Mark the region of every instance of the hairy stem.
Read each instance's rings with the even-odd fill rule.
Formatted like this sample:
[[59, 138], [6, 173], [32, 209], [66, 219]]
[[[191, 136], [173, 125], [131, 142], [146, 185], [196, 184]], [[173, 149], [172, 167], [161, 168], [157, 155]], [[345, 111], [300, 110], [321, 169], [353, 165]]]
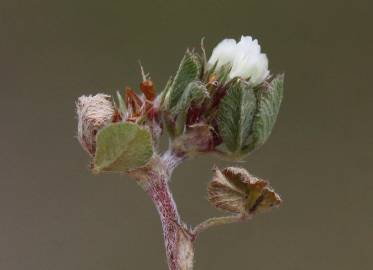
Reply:
[[171, 155], [167, 154], [165, 159], [155, 158], [148, 168], [144, 168], [142, 172], [136, 172], [132, 173], [138, 180], [138, 182], [142, 188], [146, 191], [153, 202], [159, 214], [162, 226], [164, 238], [169, 269], [172, 270], [191, 270], [193, 267], [193, 254], [194, 256], [191, 234], [181, 220], [174, 200], [169, 188], [168, 183], [172, 171], [178, 162], [171, 158]]
[[238, 222], [243, 222], [249, 220], [252, 216], [249, 214], [239, 214], [230, 216], [210, 218], [196, 226], [192, 231], [188, 229], [181, 219], [171, 192], [169, 186], [169, 182], [172, 172], [186, 157], [185, 155], [171, 151], [167, 151], [162, 157], [154, 156], [152, 160], [145, 167], [129, 172], [129, 174], [136, 178], [138, 183], [148, 194], [155, 206], [159, 214], [162, 226], [168, 264], [170, 270], [192, 270], [194, 253], [193, 243], [201, 232], [209, 228], [214, 226]]

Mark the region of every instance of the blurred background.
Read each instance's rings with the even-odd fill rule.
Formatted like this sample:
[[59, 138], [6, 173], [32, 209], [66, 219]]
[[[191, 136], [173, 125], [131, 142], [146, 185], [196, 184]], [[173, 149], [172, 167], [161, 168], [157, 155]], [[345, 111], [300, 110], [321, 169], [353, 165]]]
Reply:
[[[258, 38], [264, 52], [268, 54], [271, 72], [286, 72], [285, 98], [275, 130], [267, 144], [241, 164], [254, 174], [269, 180], [284, 199], [284, 206], [267, 214], [257, 216], [252, 222], [214, 228], [203, 234], [196, 245], [196, 270], [256, 269], [304, 270], [357, 269], [364, 270], [373, 269], [373, 198], [372, 165], [373, 157], [372, 114], [373, 98], [371, 76], [373, 47], [371, 1], [318, 0], [312, 1], [209, 0], [203, 1], [90, 1], [0, 0], [0, 99], [1, 131], [0, 150], [0, 270], [88, 270], [167, 269], [159, 218], [151, 202], [133, 180], [123, 176], [106, 174], [93, 177], [88, 168], [89, 159], [74, 137], [76, 132], [75, 101], [79, 95], [99, 92], [114, 93], [128, 85], [138, 87], [140, 80], [139, 59], [160, 90], [175, 71], [186, 48], [198, 47], [203, 36], [208, 53], [224, 37], [240, 38], [241, 34], [248, 34]], [[208, 217], [222, 214], [210, 206], [206, 199], [206, 186], [211, 177], [212, 165], [227, 166], [231, 164], [204, 157], [185, 163], [175, 171], [172, 189], [184, 220], [194, 225]]]

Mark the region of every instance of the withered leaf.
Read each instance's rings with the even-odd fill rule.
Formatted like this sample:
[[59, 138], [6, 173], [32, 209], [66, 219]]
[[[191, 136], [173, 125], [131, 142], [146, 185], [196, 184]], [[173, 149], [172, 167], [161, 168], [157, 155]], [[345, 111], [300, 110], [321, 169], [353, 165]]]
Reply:
[[280, 205], [281, 199], [279, 195], [272, 189], [267, 181], [258, 178], [252, 175], [243, 168], [229, 167], [222, 170], [215, 168], [214, 171], [214, 175], [212, 180], [208, 186], [208, 198], [210, 203], [217, 208], [226, 211], [234, 213], [251, 214], [264, 212]]

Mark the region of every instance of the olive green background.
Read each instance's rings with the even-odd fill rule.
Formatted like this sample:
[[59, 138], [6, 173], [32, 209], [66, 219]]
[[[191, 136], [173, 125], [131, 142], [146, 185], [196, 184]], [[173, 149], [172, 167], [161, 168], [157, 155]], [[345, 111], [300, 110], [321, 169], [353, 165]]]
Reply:
[[[1, 112], [0, 169], [0, 270], [89, 270], [166, 269], [160, 223], [157, 214], [150, 201], [132, 179], [117, 175], [92, 176], [88, 168], [89, 159], [75, 139], [76, 124], [74, 101], [80, 95], [103, 91], [111, 94], [127, 85], [137, 87], [140, 80], [139, 59], [160, 90], [174, 72], [186, 48], [198, 46], [203, 36], [209, 53], [216, 43], [226, 37], [239, 38], [241, 34], [249, 34], [259, 39], [263, 51], [268, 54], [271, 72], [286, 72], [285, 98], [274, 132], [266, 145], [240, 165], [257, 175], [269, 180], [284, 199], [283, 206], [248, 223], [215, 228], [203, 234], [196, 245], [196, 270], [260, 269], [298, 270], [373, 269], [373, 206], [372, 161], [373, 132], [372, 53], [373, 47], [371, 1], [316, 0], [312, 1], [247, 0], [237, 1], [84, 1], [0, 0], [0, 108]], [[192, 225], [207, 217], [222, 214], [210, 207], [206, 199], [206, 186], [210, 178], [212, 165], [227, 166], [231, 164], [204, 157], [185, 163], [175, 171], [172, 188], [183, 218]]]

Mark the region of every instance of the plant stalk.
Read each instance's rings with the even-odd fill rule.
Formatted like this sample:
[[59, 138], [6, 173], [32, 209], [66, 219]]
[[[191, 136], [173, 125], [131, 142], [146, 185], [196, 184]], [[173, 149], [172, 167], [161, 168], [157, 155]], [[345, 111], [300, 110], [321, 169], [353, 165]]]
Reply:
[[168, 264], [170, 270], [193, 270], [193, 259], [194, 255], [192, 234], [191, 233], [182, 222], [172, 195], [169, 188], [168, 182], [173, 169], [177, 165], [168, 153], [165, 159], [155, 158], [147, 168], [143, 168], [141, 172], [138, 171], [130, 173], [138, 180], [139, 185], [145, 190], [153, 202], [159, 214], [162, 226]]

